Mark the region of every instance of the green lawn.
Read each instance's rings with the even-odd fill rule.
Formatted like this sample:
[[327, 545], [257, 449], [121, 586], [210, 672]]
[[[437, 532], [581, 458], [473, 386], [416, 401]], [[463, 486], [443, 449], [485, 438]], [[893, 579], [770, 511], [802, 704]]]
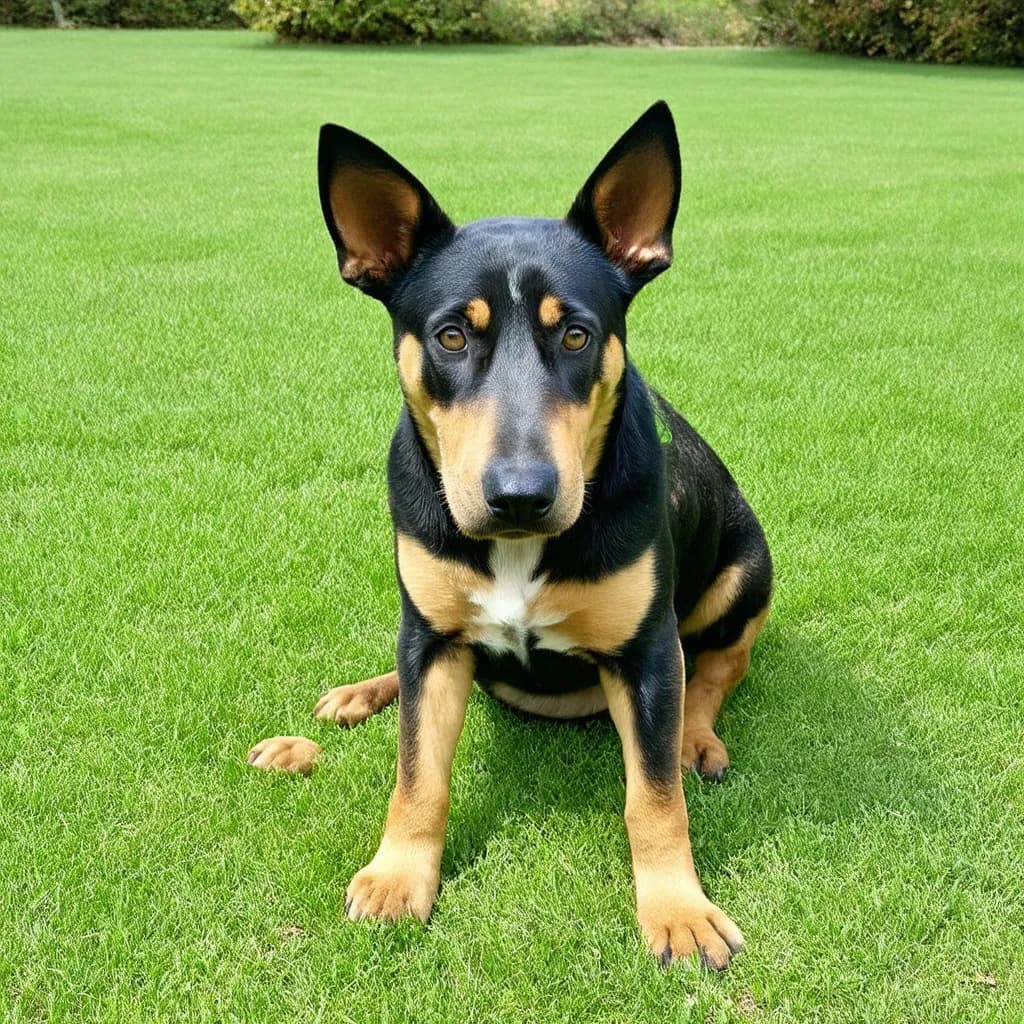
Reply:
[[[0, 626], [0, 1013], [12, 1021], [465, 1022], [1019, 1022], [1024, 1016], [1024, 658], [1021, 640], [1024, 461], [1024, 343], [1022, 339], [1024, 78], [1020, 72], [898, 66], [766, 51], [286, 48], [247, 34], [11, 31], [0, 32]], [[663, 974], [643, 950], [633, 911], [619, 743], [607, 721], [579, 727], [524, 722], [478, 694], [457, 756], [443, 887], [431, 926], [369, 927], [342, 920], [343, 887], [375, 849], [395, 768], [396, 708], [347, 733], [311, 720], [321, 690], [392, 668], [397, 612], [383, 463], [399, 400], [384, 311], [340, 283], [316, 199], [314, 153], [318, 123], [331, 118], [370, 135], [412, 167], [458, 220], [501, 213], [559, 214], [617, 134], [657, 97], [669, 99], [679, 124], [685, 178], [674, 268], [639, 297], [631, 319], [631, 354], [729, 462], [763, 521], [778, 564], [774, 615], [721, 724], [735, 767], [721, 788], [687, 779], [695, 852], [708, 891], [745, 931], [749, 949], [723, 977], [683, 966]], [[311, 780], [265, 776], [244, 766], [250, 744], [272, 733], [306, 733], [327, 748]]]

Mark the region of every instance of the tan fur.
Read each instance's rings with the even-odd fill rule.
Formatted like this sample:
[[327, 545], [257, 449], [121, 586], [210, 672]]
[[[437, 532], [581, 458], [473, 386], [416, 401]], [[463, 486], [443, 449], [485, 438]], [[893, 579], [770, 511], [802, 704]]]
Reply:
[[[654, 549], [648, 549], [632, 564], [617, 572], [593, 582], [585, 583], [563, 581], [545, 584], [531, 603], [529, 613], [552, 621], [551, 630], [566, 638], [573, 647], [601, 654], [612, 654], [632, 638], [645, 616], [655, 591]], [[472, 596], [492, 587], [491, 579], [456, 561], [438, 557], [409, 535], [397, 533], [398, 572], [413, 603], [436, 631], [471, 642], [477, 639], [473, 621], [479, 609]]]
[[563, 316], [563, 307], [561, 302], [556, 296], [550, 295], [545, 295], [542, 299], [539, 305], [539, 318], [540, 322], [544, 327], [552, 328], [558, 324]]
[[400, 339], [397, 356], [397, 360], [400, 382], [407, 405], [419, 431], [421, 437], [435, 465], [440, 466], [440, 454], [436, 432], [431, 419], [431, 413], [434, 403], [424, 388], [422, 380], [422, 364], [423, 356], [421, 343], [414, 335], [407, 333]]
[[398, 679], [396, 670], [386, 674], [353, 684], [334, 687], [323, 694], [314, 709], [314, 717], [346, 726], [352, 726], [363, 721], [396, 699], [398, 695]]
[[370, 863], [355, 875], [347, 889], [346, 912], [353, 919], [370, 917], [394, 920], [408, 915], [427, 921], [439, 886], [441, 859], [448, 813], [451, 767], [472, 687], [474, 660], [468, 648], [454, 648], [431, 665], [420, 682], [419, 698], [408, 714], [416, 716], [414, 730], [400, 735], [399, 771], [379, 849]]
[[497, 410], [494, 401], [482, 399], [466, 403], [455, 403], [446, 408], [437, 404], [433, 406], [430, 416], [438, 439], [439, 467], [449, 508], [460, 530], [468, 536], [481, 536], [482, 523], [489, 522], [490, 515], [483, 497], [482, 479], [485, 468], [493, 453], [497, 424]]
[[549, 440], [553, 457], [559, 473], [560, 489], [559, 502], [565, 509], [565, 516], [570, 523], [576, 520], [582, 507], [585, 483], [594, 478], [603, 450], [608, 428], [618, 402], [618, 387], [625, 370], [625, 352], [620, 340], [611, 334], [603, 352], [601, 377], [594, 384], [586, 404], [564, 402], [553, 405], [549, 421]]
[[475, 611], [469, 595], [490, 585], [489, 579], [459, 562], [438, 557], [409, 535], [399, 532], [397, 536], [397, 562], [399, 575], [414, 605], [435, 630], [444, 635], [464, 635]]
[[679, 626], [679, 633], [684, 637], [701, 631], [719, 619], [734, 603], [741, 590], [745, 569], [743, 565], [735, 564], [727, 567], [720, 572], [700, 597], [695, 607]]
[[694, 670], [686, 688], [684, 726], [681, 755], [682, 764], [687, 770], [698, 771], [706, 778], [719, 779], [730, 764], [727, 749], [714, 731], [714, 723], [724, 700], [743, 678], [749, 667], [752, 648], [769, 614], [769, 608], [765, 607], [760, 613], [749, 621], [739, 639], [732, 645], [721, 650], [707, 650], [698, 655], [694, 664]]
[[571, 640], [575, 647], [605, 655], [615, 653], [635, 634], [646, 614], [655, 591], [655, 569], [653, 549], [648, 549], [630, 566], [593, 582], [559, 582], [546, 585], [537, 596], [533, 605], [535, 612], [559, 620], [551, 629]]
[[405, 334], [399, 341], [397, 361], [402, 388], [408, 406], [431, 458], [441, 474], [448, 505], [460, 529], [469, 536], [478, 536], [479, 524], [489, 520], [482, 492], [483, 470], [491, 456], [496, 428], [496, 409], [493, 402], [481, 400], [469, 403], [455, 403], [447, 407], [433, 401], [427, 393], [422, 382], [422, 345], [412, 334]]
[[629, 269], [640, 269], [653, 260], [670, 258], [670, 253], [662, 241], [662, 234], [669, 215], [673, 194], [673, 178], [662, 146], [652, 142], [649, 146], [635, 150], [616, 163], [595, 186], [593, 196], [595, 216], [605, 238], [605, 248], [610, 260]]
[[638, 920], [649, 947], [663, 962], [688, 957], [699, 951], [706, 964], [718, 969], [726, 967], [732, 954], [742, 946], [742, 936], [737, 927], [704, 894], [694, 868], [688, 832], [688, 817], [677, 764], [670, 783], [660, 783], [647, 777], [635, 728], [635, 714], [627, 683], [602, 668], [601, 679], [612, 718], [621, 737], [626, 773], [626, 824], [632, 855], [636, 891]]
[[247, 763], [251, 766], [265, 770], [276, 770], [307, 775], [311, 773], [322, 750], [320, 745], [304, 737], [298, 736], [280, 736], [263, 740], [252, 748], [247, 757]]
[[491, 310], [487, 301], [482, 298], [474, 298], [466, 306], [466, 317], [476, 333], [484, 333], [488, 328], [491, 321]]
[[553, 719], [572, 719], [586, 717], [597, 714], [607, 709], [607, 700], [603, 690], [599, 685], [563, 694], [549, 694], [532, 693], [501, 682], [486, 687], [492, 696], [514, 709], [530, 714]]
[[339, 168], [332, 179], [329, 192], [331, 212], [346, 249], [346, 260], [342, 268], [342, 276], [350, 282], [364, 275], [383, 280], [393, 268], [407, 264], [412, 255], [413, 233], [420, 214], [420, 200], [414, 189], [399, 176], [385, 170], [377, 170], [351, 165]]

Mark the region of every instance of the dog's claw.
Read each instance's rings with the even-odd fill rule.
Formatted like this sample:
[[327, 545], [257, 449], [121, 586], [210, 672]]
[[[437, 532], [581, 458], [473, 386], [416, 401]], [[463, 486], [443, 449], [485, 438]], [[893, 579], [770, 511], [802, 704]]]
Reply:
[[701, 964], [706, 968], [717, 973], [725, 970], [728, 966], [728, 961], [724, 962], [717, 962], [711, 958], [706, 947], [702, 946], [699, 949], [699, 959]]

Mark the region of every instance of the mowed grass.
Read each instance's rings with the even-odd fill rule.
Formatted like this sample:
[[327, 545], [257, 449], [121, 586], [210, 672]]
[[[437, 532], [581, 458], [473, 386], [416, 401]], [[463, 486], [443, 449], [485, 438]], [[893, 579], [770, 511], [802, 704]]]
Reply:
[[[1024, 658], [1022, 648], [1024, 80], [1018, 71], [908, 67], [760, 51], [283, 48], [251, 34], [0, 32], [0, 946], [0, 1001], [10, 1021], [616, 1021], [773, 1022], [1018, 1021], [1024, 1018]], [[558, 216], [616, 136], [657, 97], [669, 99], [678, 121], [686, 174], [673, 269], [640, 296], [630, 317], [630, 354], [724, 456], [762, 518], [776, 557], [778, 595], [750, 674], [720, 719], [735, 767], [721, 788], [686, 780], [695, 852], [708, 891], [745, 930], [749, 948], [723, 977], [680, 966], [664, 974], [645, 953], [634, 920], [619, 743], [607, 721], [578, 727], [526, 722], [477, 695], [457, 757], [443, 886], [430, 927], [354, 925], [342, 919], [343, 888], [376, 847], [395, 767], [396, 708], [347, 733], [310, 719], [321, 690], [391, 668], [398, 609], [385, 490], [385, 453], [399, 401], [384, 310], [340, 283], [316, 199], [314, 151], [319, 122], [335, 119], [373, 137], [421, 175], [456, 220], [511, 212]], [[277, 733], [309, 734], [327, 748], [311, 780], [268, 777], [244, 766], [252, 742]]]

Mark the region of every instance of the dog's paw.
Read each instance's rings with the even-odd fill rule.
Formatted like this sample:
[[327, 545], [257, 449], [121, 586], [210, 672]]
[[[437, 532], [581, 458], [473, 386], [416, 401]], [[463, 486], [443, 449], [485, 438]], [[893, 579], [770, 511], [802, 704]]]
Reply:
[[377, 709], [363, 686], [363, 683], [335, 687], [323, 694], [314, 709], [314, 714], [316, 718], [337, 723], [344, 726], [352, 726], [360, 723], [374, 714]]
[[346, 892], [345, 913], [352, 920], [371, 918], [393, 921], [406, 917], [414, 917], [425, 923], [429, 918], [439, 885], [439, 877], [436, 871], [424, 869], [421, 859], [414, 850], [407, 853], [379, 851], [373, 860], [353, 877]]
[[699, 891], [691, 893], [684, 890], [678, 893], [663, 894], [638, 905], [638, 920], [650, 950], [665, 967], [672, 963], [698, 954], [700, 960], [706, 967], [718, 971], [727, 968], [733, 956], [743, 948], [744, 938], [737, 926]]
[[693, 771], [706, 781], [719, 782], [723, 780], [730, 763], [729, 755], [724, 744], [712, 730], [706, 729], [687, 731], [684, 723], [681, 760], [684, 770]]
[[322, 695], [313, 711], [316, 718], [346, 726], [353, 726], [360, 723], [380, 710], [396, 698], [398, 690], [397, 673], [392, 673], [348, 685], [334, 687]]
[[265, 739], [253, 747], [248, 754], [247, 763], [251, 766], [267, 770], [277, 770], [308, 775], [312, 772], [314, 765], [322, 750], [320, 745], [306, 738], [297, 736], [283, 736]]

